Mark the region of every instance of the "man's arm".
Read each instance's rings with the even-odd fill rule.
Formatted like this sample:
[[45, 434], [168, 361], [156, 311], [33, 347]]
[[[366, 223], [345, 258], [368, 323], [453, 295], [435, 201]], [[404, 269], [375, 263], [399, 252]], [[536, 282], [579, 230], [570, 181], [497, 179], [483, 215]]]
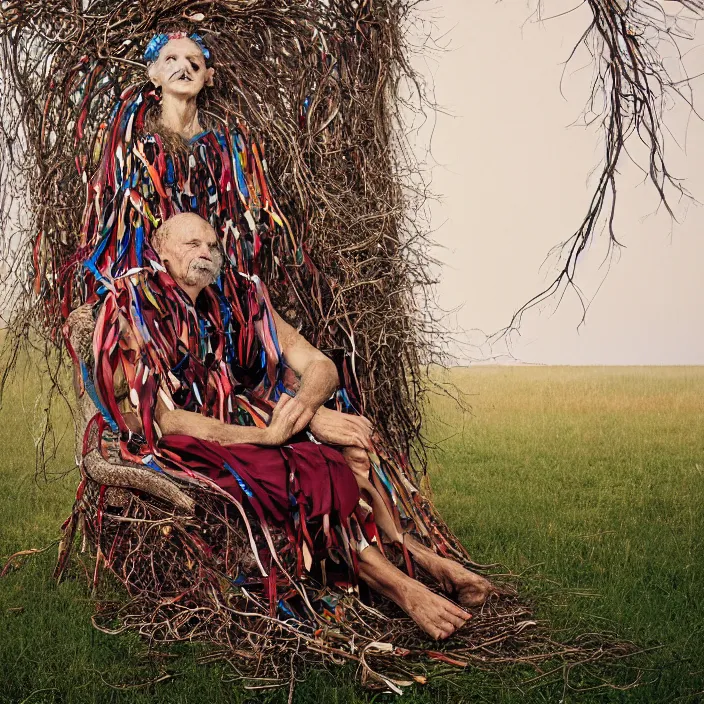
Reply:
[[311, 421], [323, 404], [339, 386], [339, 377], [335, 363], [313, 346], [289, 324], [273, 311], [277, 334], [283, 355], [287, 364], [300, 378], [300, 385], [294, 398], [287, 403], [282, 413], [283, 418], [291, 425], [293, 435], [303, 430]]
[[203, 416], [199, 413], [178, 409], [170, 409], [159, 396], [155, 410], [155, 419], [163, 436], [170, 435], [188, 435], [192, 437], [224, 445], [249, 443], [270, 446], [280, 446], [293, 435], [292, 421], [281, 414], [288, 400], [293, 401], [287, 396], [275, 407], [269, 426], [263, 428], [225, 424], [217, 419]]
[[291, 326], [274, 311], [275, 324], [284, 356], [289, 367], [300, 377], [301, 383], [293, 403], [288, 404], [288, 415], [293, 419], [294, 433], [301, 432], [307, 425], [319, 441], [336, 445], [355, 446], [371, 450], [372, 425], [369, 420], [361, 416], [345, 414], [321, 406], [339, 386], [339, 377], [335, 364], [321, 352], [311, 345]]
[[227, 425], [214, 418], [209, 418], [197, 413], [180, 409], [170, 410], [159, 400], [155, 414], [155, 420], [163, 436], [172, 435], [187, 435], [200, 439], [224, 445], [246, 443], [266, 445], [266, 428], [262, 428], [246, 426]]
[[339, 377], [336, 366], [332, 360], [312, 345], [277, 313], [273, 311], [278, 338], [286, 363], [300, 377], [300, 386], [295, 397], [302, 403], [315, 411], [339, 388]]

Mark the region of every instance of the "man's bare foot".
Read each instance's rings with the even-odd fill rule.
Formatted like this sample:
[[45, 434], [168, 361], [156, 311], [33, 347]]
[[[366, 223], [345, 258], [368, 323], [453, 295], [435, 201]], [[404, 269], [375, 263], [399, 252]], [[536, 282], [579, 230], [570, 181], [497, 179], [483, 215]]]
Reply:
[[435, 639], [447, 638], [470, 618], [471, 614], [442, 596], [434, 593], [424, 585], [399, 570], [384, 558], [375, 546], [369, 546], [360, 552], [359, 575], [372, 588], [390, 599], [408, 614], [422, 630]]
[[485, 578], [465, 568], [452, 560], [438, 556], [433, 567], [433, 574], [445, 592], [453, 595], [460, 604], [466, 607], [472, 607], [479, 606], [484, 603], [491, 593], [496, 591], [491, 582]]
[[450, 559], [441, 557], [411, 536], [406, 534], [404, 538], [406, 546], [420, 566], [428, 572], [439, 584], [444, 591], [454, 597], [460, 605], [467, 607], [474, 607], [482, 605], [492, 593], [498, 593], [496, 587], [487, 579], [467, 569], [458, 563]]
[[398, 605], [412, 618], [417, 625], [431, 637], [437, 640], [448, 638], [471, 617], [471, 615], [444, 597], [436, 594], [419, 582], [408, 578], [408, 582], [401, 587], [401, 595], [397, 601]]

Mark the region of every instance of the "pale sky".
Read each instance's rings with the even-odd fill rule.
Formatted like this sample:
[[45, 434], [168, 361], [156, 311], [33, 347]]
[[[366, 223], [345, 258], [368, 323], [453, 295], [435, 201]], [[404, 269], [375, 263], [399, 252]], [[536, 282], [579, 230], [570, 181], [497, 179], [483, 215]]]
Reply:
[[[432, 189], [444, 198], [431, 206], [438, 257], [445, 262], [438, 292], [441, 307], [452, 311], [448, 324], [491, 333], [507, 325], [514, 310], [545, 286], [550, 268], [539, 269], [549, 249], [575, 232], [585, 214], [595, 181], [586, 179], [604, 153], [599, 129], [568, 125], [578, 119], [588, 95], [592, 67], [574, 72], [588, 63], [584, 54], [567, 68], [560, 93], [562, 65], [592, 16], [585, 4], [573, 13], [540, 24], [530, 18], [534, 3], [512, 0], [435, 0], [420, 11], [451, 49], [414, 65], [427, 76], [434, 76], [436, 101], [453, 115], [437, 114], [432, 144]], [[638, 171], [624, 162], [618, 186], [617, 235], [625, 246], [597, 292], [605, 273], [603, 245], [594, 246], [582, 262], [581, 286], [593, 299], [585, 324], [577, 331], [581, 313], [576, 297], [570, 293], [556, 313], [548, 309], [527, 315], [512, 352], [520, 361], [553, 364], [704, 364], [702, 309], [704, 302], [704, 207], [679, 205], [677, 224], [663, 210], [653, 215], [658, 204], [655, 192]], [[704, 203], [704, 124], [681, 105], [670, 111], [667, 122], [681, 146], [686, 144], [686, 155], [672, 140], [665, 145], [671, 173], [684, 179], [689, 192]], [[704, 71], [704, 26], [693, 41], [682, 43], [690, 76]], [[563, 13], [578, 4], [569, 0], [552, 0], [544, 4], [544, 16]], [[704, 75], [692, 82], [695, 106], [704, 117]], [[430, 136], [427, 129], [420, 132], [418, 144], [422, 146]]]

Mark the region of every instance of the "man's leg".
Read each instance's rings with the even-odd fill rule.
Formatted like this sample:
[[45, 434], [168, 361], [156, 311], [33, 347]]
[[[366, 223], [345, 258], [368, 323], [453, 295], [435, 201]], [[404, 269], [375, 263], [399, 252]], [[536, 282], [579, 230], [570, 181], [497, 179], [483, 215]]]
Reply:
[[376, 524], [381, 529], [388, 540], [401, 544], [403, 540], [403, 536], [385, 502], [369, 478], [369, 474], [371, 467], [367, 451], [357, 447], [345, 447], [342, 452], [348, 465], [352, 469], [360, 491], [365, 499], [371, 502]]
[[489, 580], [468, 570], [453, 560], [441, 557], [411, 536], [402, 534], [382, 497], [368, 478], [371, 468], [368, 456], [365, 450], [355, 447], [348, 447], [343, 449], [343, 455], [354, 474], [360, 490], [366, 494], [371, 502], [376, 523], [383, 532], [388, 540], [404, 544], [419, 565], [431, 575], [447, 593], [455, 595], [459, 603], [465, 606], [477, 606], [482, 604], [495, 589]]
[[440, 595], [436, 594], [419, 582], [399, 570], [384, 557], [375, 546], [367, 546], [359, 555], [359, 575], [371, 588], [390, 599], [408, 614], [422, 630], [435, 639], [447, 638], [470, 618], [470, 614]]

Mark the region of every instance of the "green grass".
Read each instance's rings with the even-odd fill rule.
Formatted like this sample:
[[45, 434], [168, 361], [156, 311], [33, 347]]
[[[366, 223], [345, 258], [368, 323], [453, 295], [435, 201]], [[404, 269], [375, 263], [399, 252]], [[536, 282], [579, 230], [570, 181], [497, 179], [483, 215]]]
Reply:
[[[523, 591], [535, 602], [538, 615], [571, 630], [613, 632], [644, 647], [660, 646], [646, 657], [642, 687], [628, 691], [566, 692], [568, 702], [704, 702], [704, 425], [704, 368], [567, 368], [479, 367], [449, 372], [449, 380], [469, 395], [472, 411], [463, 415], [448, 398], [434, 398], [427, 412], [427, 431], [440, 448], [432, 454], [431, 470], [434, 502], [478, 562], [500, 562], [523, 575]], [[0, 581], [0, 702], [35, 704], [42, 702], [286, 702], [287, 692], [264, 694], [244, 691], [223, 667], [194, 665], [199, 646], [175, 647], [174, 656], [161, 664], [145, 655], [145, 646], [135, 635], [106, 636], [90, 626], [93, 606], [83, 581], [74, 579], [55, 586], [51, 579], [54, 550], [36, 557]], [[59, 526], [70, 510], [78, 474], [74, 471], [58, 481], [34, 483], [31, 393], [25, 393], [24, 410], [19, 385], [6, 399], [0, 418], [1, 458], [0, 493], [0, 559], [19, 549], [43, 546], [56, 537]], [[450, 682], [442, 680], [408, 692], [402, 700], [413, 702], [558, 702], [564, 693], [558, 684], [525, 687], [529, 672], [510, 668], [494, 673], [472, 671]], [[389, 695], [369, 695], [354, 684], [353, 669], [305, 672], [296, 690], [295, 702], [333, 702], [392, 701]], [[57, 468], [72, 466], [71, 432], [68, 414], [58, 414], [57, 425], [67, 433], [57, 458]], [[143, 689], [124, 691], [109, 685], [151, 680], [166, 670], [174, 678]]]

